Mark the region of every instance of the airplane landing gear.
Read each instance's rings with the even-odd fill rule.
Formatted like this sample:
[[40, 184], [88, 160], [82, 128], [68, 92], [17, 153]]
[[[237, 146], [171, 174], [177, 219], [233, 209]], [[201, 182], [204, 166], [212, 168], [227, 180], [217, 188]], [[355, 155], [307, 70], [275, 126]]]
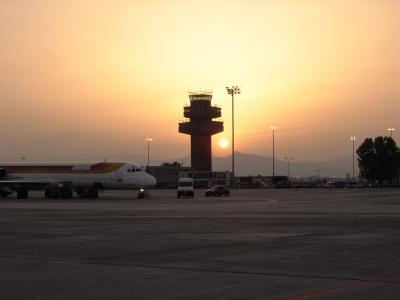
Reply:
[[73, 187], [71, 183], [64, 183], [58, 186], [56, 186], [50, 187], [45, 190], [45, 197], [48, 199], [57, 199], [59, 198], [64, 199], [68, 199], [73, 198]]
[[59, 198], [59, 192], [58, 188], [49, 188], [45, 190], [45, 198], [50, 199], [55, 199]]
[[0, 190], [0, 196], [1, 198], [5, 198], [12, 193], [13, 192], [11, 192], [4, 190]]
[[98, 194], [98, 189], [94, 187], [78, 187], [77, 189], [77, 193], [79, 197], [87, 199], [98, 199], [99, 195]]
[[28, 197], [28, 190], [24, 189], [21, 189], [17, 190], [17, 198], [20, 199], [27, 199]]

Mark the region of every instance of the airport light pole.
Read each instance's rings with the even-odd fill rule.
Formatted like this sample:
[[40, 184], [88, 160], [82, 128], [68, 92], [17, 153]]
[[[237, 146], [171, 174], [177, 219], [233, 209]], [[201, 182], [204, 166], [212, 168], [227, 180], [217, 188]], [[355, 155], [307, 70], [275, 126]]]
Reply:
[[350, 138], [352, 141], [352, 151], [353, 149], [352, 156], [352, 169], [353, 181], [355, 181], [355, 146], [356, 136], [351, 136]]
[[387, 128], [387, 129], [390, 133], [390, 137], [393, 138], [392, 135], [393, 135], [393, 131], [397, 130], [396, 129], [391, 127], [392, 128]]
[[295, 158], [291, 157], [285, 157], [285, 158], [287, 161], [287, 167], [288, 181], [290, 177], [290, 160], [292, 160]]
[[144, 139], [147, 141], [147, 167], [149, 167], [150, 157], [150, 143], [152, 142], [152, 138], [148, 138]]
[[272, 131], [272, 154], [273, 158], [272, 171], [272, 187], [274, 186], [275, 168], [275, 130], [278, 128], [275, 126], [270, 126], [270, 128]]
[[232, 102], [232, 141], [231, 145], [232, 149], [232, 180], [231, 185], [234, 186], [235, 170], [234, 148], [234, 95], [236, 94], [240, 94], [241, 92], [239, 87], [237, 86], [234, 86], [230, 87], [226, 87], [227, 92], [230, 96], [231, 94]]

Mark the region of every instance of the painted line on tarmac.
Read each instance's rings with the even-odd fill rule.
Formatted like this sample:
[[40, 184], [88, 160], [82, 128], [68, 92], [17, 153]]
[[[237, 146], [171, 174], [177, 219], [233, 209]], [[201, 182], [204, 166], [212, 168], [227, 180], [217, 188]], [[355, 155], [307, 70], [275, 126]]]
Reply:
[[280, 200], [272, 198], [264, 198], [256, 196], [253, 197], [249, 196], [237, 196], [233, 199], [236, 200], [246, 200], [251, 201], [268, 202], [280, 202]]
[[362, 285], [371, 284], [371, 282], [360, 281], [357, 281], [353, 282], [340, 285], [333, 287], [323, 289], [307, 291], [299, 294], [287, 297], [281, 298], [278, 300], [299, 300], [321, 295], [333, 293], [338, 291], [341, 290], [352, 288]]
[[354, 288], [365, 285], [368, 285], [376, 283], [387, 283], [386, 277], [390, 279], [398, 277], [399, 274], [387, 274], [382, 276], [370, 279], [371, 280], [360, 280], [342, 284], [331, 287], [320, 289], [306, 291], [298, 294], [287, 297], [281, 298], [278, 300], [300, 300], [309, 298], [326, 294], [330, 294], [341, 291]]
[[94, 265], [107, 265], [142, 268], [148, 269], [171, 270], [189, 271], [192, 272], [217, 273], [237, 275], [246, 275], [263, 276], [295, 278], [310, 279], [333, 280], [340, 280], [349, 282], [335, 287], [306, 292], [304, 292], [302, 298], [292, 298], [295, 297], [300, 297], [300, 294], [289, 297], [279, 299], [282, 300], [295, 300], [304, 299], [306, 293], [326, 291], [330, 291], [334, 289], [338, 289], [341, 287], [353, 285], [358, 285], [362, 283], [393, 283], [397, 284], [400, 283], [400, 273], [388, 273], [379, 277], [371, 278], [364, 278], [333, 276], [309, 275], [304, 274], [263, 272], [220, 269], [210, 268], [184, 267], [169, 265], [160, 265], [134, 264], [122, 264], [117, 262], [103, 261], [93, 261], [89, 262], [85, 260], [79, 259], [53, 258], [49, 259], [48, 257], [28, 257], [23, 255], [17, 256], [0, 255], [0, 258], [11, 259], [22, 259], [34, 261], [59, 262], [84, 263]]
[[351, 282], [348, 284], [352, 284], [360, 282], [371, 283], [400, 283], [399, 278], [392, 276], [373, 278], [365, 278], [367, 279], [352, 277], [330, 276], [315, 275], [311, 275], [290, 273], [281, 273], [249, 271], [232, 270], [224, 269], [205, 268], [187, 267], [183, 267], [168, 265], [160, 266], [162, 265], [132, 264], [121, 264], [113, 262], [90, 262], [90, 264], [111, 265], [122, 265], [126, 267], [130, 266], [151, 269], [161, 269], [177, 270], [194, 272], [217, 273], [237, 275], [250, 275], [261, 276], [282, 277], [295, 278], [310, 279], [333, 280], [339, 280]]

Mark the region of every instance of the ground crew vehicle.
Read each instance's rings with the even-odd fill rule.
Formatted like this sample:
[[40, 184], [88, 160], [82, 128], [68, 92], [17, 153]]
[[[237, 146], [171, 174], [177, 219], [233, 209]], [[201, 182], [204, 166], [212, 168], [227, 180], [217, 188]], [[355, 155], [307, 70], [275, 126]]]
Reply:
[[194, 194], [193, 179], [191, 178], [179, 178], [178, 182], [177, 193], [177, 197], [180, 198], [181, 196], [190, 197], [194, 198]]

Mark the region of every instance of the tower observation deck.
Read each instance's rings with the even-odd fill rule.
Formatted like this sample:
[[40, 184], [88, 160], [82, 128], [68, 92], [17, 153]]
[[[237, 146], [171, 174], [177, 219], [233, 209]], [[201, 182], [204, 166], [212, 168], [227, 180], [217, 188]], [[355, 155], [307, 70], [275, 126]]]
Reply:
[[191, 166], [196, 171], [212, 171], [211, 136], [223, 131], [223, 122], [219, 121], [214, 121], [211, 119], [221, 117], [221, 108], [215, 106], [211, 106], [212, 94], [210, 93], [189, 93], [190, 106], [184, 106], [184, 117], [191, 119], [187, 122], [179, 123], [179, 132], [185, 134], [191, 135]]

